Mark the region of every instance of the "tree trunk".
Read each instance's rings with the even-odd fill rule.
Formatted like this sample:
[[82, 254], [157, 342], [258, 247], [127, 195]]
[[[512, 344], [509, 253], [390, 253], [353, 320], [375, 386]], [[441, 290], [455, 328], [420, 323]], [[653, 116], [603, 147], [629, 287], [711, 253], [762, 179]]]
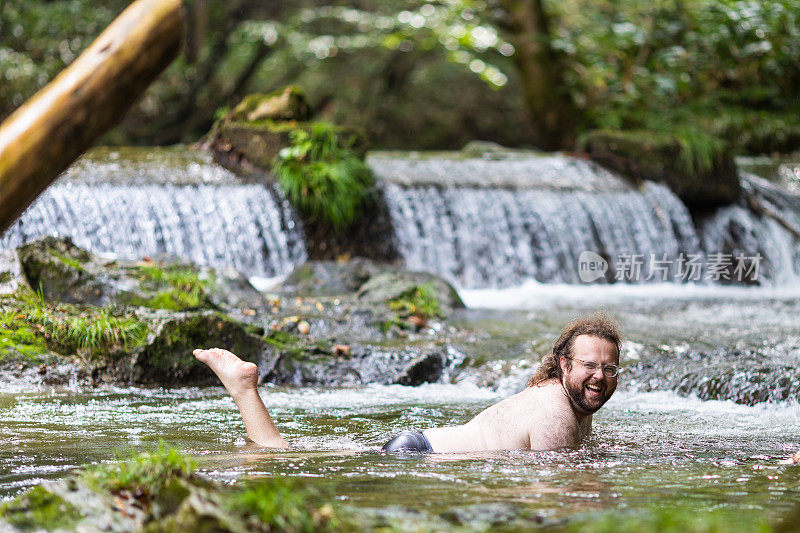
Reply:
[[509, 17], [505, 21], [505, 39], [515, 47], [513, 59], [518, 69], [525, 100], [529, 110], [535, 133], [534, 144], [543, 150], [573, 149], [575, 142], [575, 130], [578, 120], [578, 111], [566, 89], [563, 77], [563, 66], [559, 58], [550, 45], [549, 23], [541, 0], [500, 0], [501, 5]]
[[181, 0], [137, 0], [112, 22], [96, 40], [69, 66], [0, 125], [0, 233], [6, 230], [54, 179], [64, 170], [103, 133], [118, 122], [127, 110], [156, 77], [176, 56], [181, 47], [183, 28]]

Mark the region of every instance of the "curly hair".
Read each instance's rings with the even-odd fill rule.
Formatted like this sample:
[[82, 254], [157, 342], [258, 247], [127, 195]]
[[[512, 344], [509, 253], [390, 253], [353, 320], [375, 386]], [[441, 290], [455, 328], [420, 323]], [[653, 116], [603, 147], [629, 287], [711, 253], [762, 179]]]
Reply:
[[[542, 358], [536, 373], [528, 380], [527, 386], [533, 386], [552, 378], [562, 379], [562, 371], [559, 361], [561, 357], [570, 356], [574, 346], [575, 339], [581, 335], [590, 335], [604, 339], [615, 345], [619, 356], [621, 343], [621, 335], [618, 324], [614, 319], [602, 312], [596, 312], [590, 315], [574, 319], [563, 331], [554, 345], [552, 352]], [[568, 359], [567, 366], [571, 364]]]

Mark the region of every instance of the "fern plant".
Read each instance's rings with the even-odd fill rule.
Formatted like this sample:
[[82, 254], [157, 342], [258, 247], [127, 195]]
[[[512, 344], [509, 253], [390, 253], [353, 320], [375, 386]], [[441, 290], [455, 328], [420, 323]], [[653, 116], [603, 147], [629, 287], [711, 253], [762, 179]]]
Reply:
[[308, 129], [297, 129], [290, 134], [291, 145], [281, 150], [273, 164], [273, 170], [282, 188], [292, 203], [310, 220], [321, 220], [339, 230], [349, 227], [358, 219], [367, 197], [367, 191], [373, 184], [372, 175], [363, 160], [341, 139], [332, 125], [323, 123], [315, 123]]

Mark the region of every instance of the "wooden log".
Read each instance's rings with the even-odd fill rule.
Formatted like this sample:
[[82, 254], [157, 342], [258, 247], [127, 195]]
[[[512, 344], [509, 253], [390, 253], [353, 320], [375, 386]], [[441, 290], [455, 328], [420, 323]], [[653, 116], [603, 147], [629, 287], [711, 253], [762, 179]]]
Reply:
[[137, 0], [121, 13], [77, 59], [0, 125], [0, 234], [7, 229], [54, 179], [91, 145], [100, 135], [119, 122], [126, 112], [150, 84], [178, 54], [183, 40], [182, 0]]

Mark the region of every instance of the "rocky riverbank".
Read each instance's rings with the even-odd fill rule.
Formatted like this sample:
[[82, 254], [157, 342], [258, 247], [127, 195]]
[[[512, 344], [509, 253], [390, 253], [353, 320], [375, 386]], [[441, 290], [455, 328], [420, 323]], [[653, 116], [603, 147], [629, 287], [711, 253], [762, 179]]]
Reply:
[[259, 365], [262, 383], [341, 386], [373, 383], [414, 385], [441, 380], [463, 362], [464, 356], [448, 344], [447, 338], [458, 333], [445, 322], [448, 316], [463, 305], [455, 290], [441, 278], [360, 259], [346, 263], [312, 262], [301, 266], [269, 294], [262, 294], [237, 272], [221, 272], [182, 263], [146, 259], [142, 261], [104, 260], [74, 245], [69, 239], [48, 237], [6, 253], [2, 267], [5, 295], [0, 296], [1, 327], [0, 361], [4, 378], [49, 384], [78, 383], [112, 383], [175, 386], [219, 383], [210, 371], [191, 356], [192, 348], [216, 346], [226, 348]]

